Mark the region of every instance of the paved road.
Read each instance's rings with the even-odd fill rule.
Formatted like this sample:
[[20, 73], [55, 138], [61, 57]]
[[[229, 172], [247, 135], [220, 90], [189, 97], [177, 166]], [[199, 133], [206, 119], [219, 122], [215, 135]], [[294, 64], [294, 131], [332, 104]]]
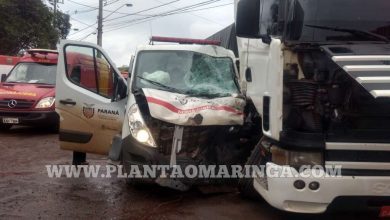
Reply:
[[[70, 179], [64, 178], [47, 178], [45, 164], [69, 164], [71, 157], [71, 152], [60, 150], [58, 146], [58, 136], [47, 131], [33, 128], [20, 127], [0, 134], [0, 219], [26, 218], [33, 219], [75, 218], [122, 219], [243, 219], [247, 220], [254, 219], [313, 219], [372, 219], [372, 216], [359, 213], [336, 213], [318, 216], [296, 215], [289, 214], [278, 211], [266, 204], [259, 201], [245, 200], [236, 192], [213, 194], [204, 194], [196, 189], [183, 193], [157, 187], [134, 188], [126, 185], [123, 179], [89, 178]], [[88, 156], [88, 163], [106, 165], [106, 158], [101, 156]]]

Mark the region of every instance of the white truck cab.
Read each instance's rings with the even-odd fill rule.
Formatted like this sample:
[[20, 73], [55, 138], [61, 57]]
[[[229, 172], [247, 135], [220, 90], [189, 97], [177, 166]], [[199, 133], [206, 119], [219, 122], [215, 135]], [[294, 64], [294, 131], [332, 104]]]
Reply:
[[[112, 160], [121, 160], [127, 173], [132, 165], [167, 165], [210, 164], [242, 164], [249, 153], [253, 142], [247, 141], [243, 144], [241, 142], [247, 135], [243, 129], [244, 123], [245, 98], [241, 91], [238, 81], [238, 73], [233, 52], [215, 45], [209, 45], [213, 41], [159, 38], [152, 38], [152, 41], [173, 41], [181, 43], [177, 45], [146, 45], [138, 47], [128, 79], [127, 84], [103, 49], [93, 44], [70, 41], [61, 41], [59, 53], [56, 107], [60, 117], [60, 144], [62, 149], [99, 154], [109, 154]], [[150, 181], [179, 190], [185, 190], [197, 180], [167, 181], [157, 178]], [[140, 183], [147, 180], [137, 180]], [[132, 184], [136, 181], [129, 179]]]
[[[236, 2], [236, 28], [241, 64], [240, 68], [242, 79], [247, 83], [247, 95], [248, 101], [262, 118], [262, 131], [264, 135], [247, 162], [253, 165], [265, 165], [268, 170], [286, 170], [296, 174], [289, 178], [266, 176], [241, 181], [240, 188], [244, 194], [260, 194], [270, 205], [285, 211], [305, 213], [321, 213], [346, 201], [351, 201], [355, 210], [368, 206], [389, 214], [390, 182], [390, 70], [389, 3], [385, 0], [364, 1], [359, 0], [241, 0]], [[341, 176], [304, 177], [299, 175], [300, 168], [307, 166], [328, 166], [341, 166]]]

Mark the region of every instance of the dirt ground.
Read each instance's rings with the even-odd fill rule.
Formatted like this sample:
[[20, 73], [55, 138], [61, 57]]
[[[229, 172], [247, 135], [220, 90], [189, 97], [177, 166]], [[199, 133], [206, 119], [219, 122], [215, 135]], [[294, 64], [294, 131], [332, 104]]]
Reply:
[[[54, 164], [69, 164], [71, 160], [71, 152], [59, 150], [58, 135], [47, 131], [34, 128], [20, 127], [0, 134], [0, 219], [58, 219], [78, 218], [85, 219], [89, 218], [98, 219], [246, 219], [319, 219], [372, 219], [374, 215], [370, 213], [334, 213], [317, 216], [288, 214], [274, 209], [262, 201], [253, 201], [244, 199], [236, 192], [212, 194], [204, 194], [195, 189], [188, 192], [182, 193], [155, 186], [142, 188], [134, 188], [126, 185], [124, 179], [108, 178], [80, 178], [76, 179], [58, 178], [48, 178], [45, 165]], [[105, 157], [88, 155], [89, 164], [98, 164], [105, 165], [107, 161]]]

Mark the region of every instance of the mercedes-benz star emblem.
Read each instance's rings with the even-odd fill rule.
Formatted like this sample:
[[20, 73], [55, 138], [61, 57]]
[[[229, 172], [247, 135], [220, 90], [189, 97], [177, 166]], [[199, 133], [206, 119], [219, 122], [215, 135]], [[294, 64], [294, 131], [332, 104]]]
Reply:
[[15, 100], [10, 100], [8, 103], [8, 107], [11, 108], [15, 108], [17, 104], [17, 101]]

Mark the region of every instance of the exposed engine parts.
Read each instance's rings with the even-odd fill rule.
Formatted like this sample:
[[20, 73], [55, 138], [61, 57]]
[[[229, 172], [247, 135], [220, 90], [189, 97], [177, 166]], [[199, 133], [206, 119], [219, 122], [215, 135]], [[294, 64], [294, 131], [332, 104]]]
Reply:
[[[245, 110], [245, 116], [244, 124], [235, 126], [229, 125], [201, 126], [180, 126], [151, 117], [146, 99], [142, 93], [138, 93], [136, 98], [145, 121], [156, 143], [158, 152], [174, 164], [187, 165], [225, 165], [244, 164], [254, 145], [258, 142], [261, 135], [257, 134], [261, 131], [261, 121], [259, 115], [248, 109], [254, 106], [248, 104]], [[176, 151], [173, 155], [172, 148]]]
[[[390, 129], [390, 112], [381, 111], [385, 109], [389, 110], [390, 106], [382, 99], [376, 99], [348, 73], [332, 60], [332, 56], [328, 54], [321, 48], [304, 49], [297, 49], [292, 52], [296, 58], [296, 62], [286, 63], [284, 70], [284, 129], [289, 130], [306, 133], [322, 133], [326, 136], [335, 136], [346, 135], [355, 131], [364, 132], [375, 128]], [[357, 136], [355, 132], [352, 136]], [[386, 125], [383, 121], [387, 121]]]

